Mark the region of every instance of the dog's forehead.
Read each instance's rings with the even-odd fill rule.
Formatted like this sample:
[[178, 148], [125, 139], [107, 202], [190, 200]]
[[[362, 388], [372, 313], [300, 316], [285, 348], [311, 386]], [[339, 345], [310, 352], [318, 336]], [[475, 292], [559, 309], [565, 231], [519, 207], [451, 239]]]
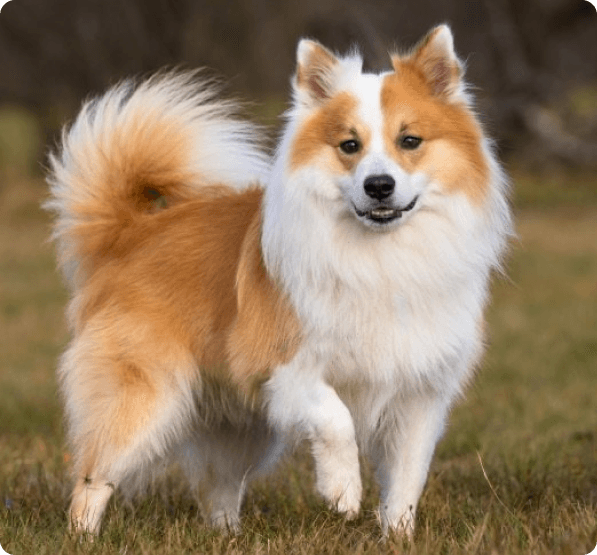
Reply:
[[379, 119], [381, 115], [381, 91], [383, 79], [380, 75], [372, 74], [362, 73], [350, 80], [349, 87], [349, 92], [357, 99], [357, 107], [359, 114], [362, 119], [370, 124]]
[[367, 146], [369, 150], [382, 150], [385, 148], [383, 139], [384, 129], [387, 125], [387, 115], [383, 100], [384, 91], [387, 73], [378, 74], [368, 73], [361, 73], [353, 77], [348, 85], [348, 90], [355, 100], [355, 114], [358, 118], [363, 126], [367, 128], [369, 140]]
[[393, 71], [388, 71], [379, 74], [367, 73], [354, 74], [344, 83], [345, 89], [355, 100], [355, 113], [364, 125], [369, 128], [373, 136], [383, 133], [385, 128], [392, 127], [392, 132], [396, 131], [395, 127], [419, 119], [421, 113], [427, 113], [430, 104], [428, 94], [425, 90], [415, 86], [408, 77]]

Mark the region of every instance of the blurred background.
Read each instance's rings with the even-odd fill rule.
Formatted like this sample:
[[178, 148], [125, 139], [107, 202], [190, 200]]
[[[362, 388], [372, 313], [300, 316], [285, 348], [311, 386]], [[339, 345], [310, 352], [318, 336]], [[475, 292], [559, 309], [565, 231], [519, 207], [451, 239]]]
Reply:
[[457, 51], [466, 62], [468, 79], [478, 90], [479, 109], [506, 157], [515, 154], [534, 164], [559, 163], [597, 168], [597, 13], [591, 4], [583, 0], [427, 0], [407, 1], [385, 0], [223, 0], [216, 2], [198, 0], [13, 0], [2, 9], [0, 25], [0, 164], [8, 164], [7, 152], [17, 145], [13, 134], [40, 133], [36, 144], [28, 145], [22, 155], [40, 159], [40, 150], [51, 141], [60, 125], [71, 118], [83, 98], [100, 92], [124, 76], [143, 75], [164, 66], [207, 67], [230, 83], [230, 92], [263, 103], [266, 116], [279, 113], [287, 96], [297, 40], [302, 36], [313, 37], [341, 53], [357, 43], [365, 54], [366, 66], [376, 71], [388, 67], [388, 49], [410, 47], [435, 24], [448, 21], [454, 30]]

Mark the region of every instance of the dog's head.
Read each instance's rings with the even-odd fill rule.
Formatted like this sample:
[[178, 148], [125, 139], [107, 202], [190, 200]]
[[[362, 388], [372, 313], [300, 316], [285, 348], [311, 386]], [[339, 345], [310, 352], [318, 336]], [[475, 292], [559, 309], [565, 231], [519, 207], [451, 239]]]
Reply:
[[432, 208], [440, 196], [463, 194], [474, 204], [482, 202], [488, 186], [488, 161], [484, 150], [482, 133], [472, 111], [462, 78], [462, 66], [455, 53], [450, 29], [443, 25], [434, 29], [408, 54], [391, 56], [393, 71], [377, 74], [363, 73], [359, 54], [338, 57], [316, 41], [304, 39], [299, 42], [297, 53], [297, 70], [293, 80], [294, 106], [291, 112], [291, 133], [285, 172], [304, 176], [299, 180], [313, 195], [333, 202], [346, 216], [376, 231], [390, 230], [414, 217], [419, 209]]

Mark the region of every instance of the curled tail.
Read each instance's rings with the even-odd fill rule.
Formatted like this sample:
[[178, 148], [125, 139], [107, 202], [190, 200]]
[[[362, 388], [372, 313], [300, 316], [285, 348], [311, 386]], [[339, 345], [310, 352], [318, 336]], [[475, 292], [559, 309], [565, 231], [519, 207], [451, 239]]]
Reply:
[[51, 195], [44, 207], [57, 214], [53, 236], [57, 243], [59, 262], [70, 285], [75, 288], [83, 284], [94, 266], [94, 261], [106, 254], [123, 229], [150, 210], [156, 198], [165, 198], [167, 202], [175, 202], [198, 197], [207, 185], [221, 185], [240, 188], [265, 178], [269, 165], [268, 157], [259, 146], [257, 127], [235, 117], [236, 104], [218, 99], [216, 90], [193, 73], [166, 73], [157, 75], [137, 86], [129, 81], [121, 83], [99, 98], [85, 103], [71, 128], [64, 131], [59, 151], [50, 156], [50, 172], [48, 178]]

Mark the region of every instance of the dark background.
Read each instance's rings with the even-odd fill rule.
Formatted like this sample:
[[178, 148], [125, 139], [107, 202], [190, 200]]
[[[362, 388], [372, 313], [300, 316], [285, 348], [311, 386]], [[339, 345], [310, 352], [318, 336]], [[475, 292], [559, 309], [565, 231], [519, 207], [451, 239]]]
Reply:
[[308, 35], [341, 52], [357, 43], [365, 55], [366, 67], [377, 71], [388, 66], [388, 50], [410, 47], [433, 26], [444, 21], [452, 26], [458, 53], [466, 63], [468, 80], [473, 84], [489, 133], [498, 140], [503, 158], [514, 152], [530, 164], [563, 164], [597, 168], [597, 12], [586, 0], [375, 0], [222, 0], [216, 3], [205, 0], [12, 0], [3, 8], [0, 18], [0, 105], [25, 110], [42, 132], [42, 146], [51, 142], [61, 124], [73, 116], [81, 101], [128, 75], [144, 75], [166, 65], [188, 67], [206, 66], [229, 83], [228, 91], [236, 95], [280, 108], [288, 93], [297, 39]]

